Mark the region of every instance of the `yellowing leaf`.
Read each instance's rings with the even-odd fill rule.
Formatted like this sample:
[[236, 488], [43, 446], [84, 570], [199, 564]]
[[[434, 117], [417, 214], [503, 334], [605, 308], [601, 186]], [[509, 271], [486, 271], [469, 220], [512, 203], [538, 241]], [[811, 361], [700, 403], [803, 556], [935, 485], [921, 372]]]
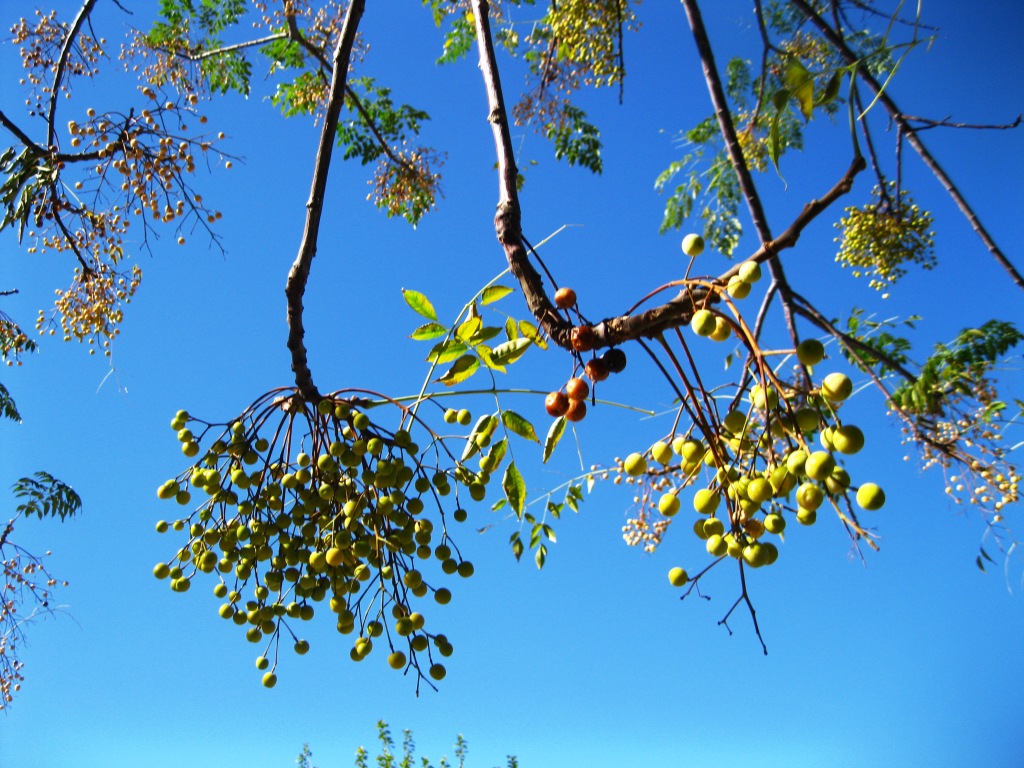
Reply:
[[417, 340], [431, 340], [446, 334], [447, 330], [442, 324], [432, 322], [420, 326], [411, 334], [410, 338]]
[[513, 292], [512, 288], [501, 285], [496, 285], [485, 288], [481, 295], [481, 303], [487, 305], [497, 301]]
[[419, 314], [434, 322], [438, 320], [434, 307], [424, 294], [413, 290], [402, 289], [403, 296], [408, 305]]
[[439, 364], [449, 362], [456, 359], [468, 351], [468, 347], [464, 344], [454, 339], [450, 339], [434, 346], [426, 358], [427, 362], [437, 363]]
[[546, 436], [543, 452], [543, 462], [547, 462], [561, 438], [565, 430], [566, 420], [564, 416], [554, 420]]
[[501, 365], [512, 364], [521, 357], [532, 342], [531, 340], [523, 337], [519, 337], [498, 345], [492, 350], [492, 357], [494, 362]]
[[466, 380], [472, 376], [479, 367], [480, 363], [479, 359], [474, 355], [470, 354], [466, 354], [456, 360], [452, 367], [443, 375], [437, 380], [447, 386], [452, 386]]

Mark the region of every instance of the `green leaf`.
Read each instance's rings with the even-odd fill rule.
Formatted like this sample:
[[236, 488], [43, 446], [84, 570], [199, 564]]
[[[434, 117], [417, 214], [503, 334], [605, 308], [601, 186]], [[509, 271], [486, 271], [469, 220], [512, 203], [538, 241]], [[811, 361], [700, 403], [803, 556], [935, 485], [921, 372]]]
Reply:
[[500, 464], [507, 452], [507, 439], [503, 438], [500, 441], [492, 445], [488, 454], [494, 465], [496, 467]]
[[467, 345], [455, 339], [449, 339], [434, 346], [426, 358], [427, 362], [442, 364], [456, 359], [468, 351]]
[[451, 387], [468, 379], [479, 369], [480, 361], [475, 355], [466, 354], [456, 360], [452, 367], [441, 376], [437, 381]]
[[482, 320], [477, 314], [470, 317], [458, 326], [455, 332], [458, 337], [470, 343], [472, 337], [482, 328]]
[[520, 534], [516, 533], [511, 536], [511, 544], [514, 556], [518, 562], [525, 549]]
[[503, 373], [507, 372], [504, 366], [494, 361], [492, 355], [491, 349], [485, 345], [481, 345], [474, 346], [474, 350], [480, 360], [487, 368]]
[[484, 289], [481, 296], [481, 304], [487, 305], [497, 301], [513, 292], [513, 288], [501, 285], [493, 285]]
[[547, 539], [553, 543], [557, 543], [556, 534], [549, 524], [542, 524], [542, 529], [544, 534]]
[[432, 322], [420, 326], [411, 334], [410, 338], [417, 340], [431, 340], [437, 338], [446, 334], [448, 329], [436, 322]]
[[541, 544], [535, 553], [535, 562], [538, 568], [538, 569], [542, 569], [545, 563], [547, 550], [545, 545]]
[[408, 305], [415, 311], [428, 319], [436, 322], [438, 320], [434, 307], [424, 294], [413, 290], [402, 289], [403, 296]]
[[486, 326], [481, 328], [471, 336], [468, 342], [475, 345], [478, 344], [482, 344], [498, 336], [501, 332], [500, 328], [490, 326]]
[[15, 402], [4, 385], [0, 384], [0, 413], [4, 417], [20, 423], [22, 418], [16, 407]]
[[518, 323], [518, 327], [521, 334], [542, 349], [547, 349], [547, 342], [540, 333], [537, 327], [531, 322], [521, 319]]
[[467, 443], [464, 449], [461, 461], [465, 461], [476, 453], [481, 450], [480, 443], [489, 440], [493, 435], [497, 427], [498, 421], [494, 415], [490, 414], [485, 414], [479, 417], [473, 429], [467, 439]]
[[504, 328], [506, 336], [509, 341], [513, 341], [519, 337], [519, 332], [515, 321], [511, 316], [506, 319]]
[[13, 486], [14, 495], [19, 498], [28, 499], [17, 506], [17, 512], [27, 517], [35, 515], [40, 518], [49, 517], [59, 517], [63, 520], [68, 517], [73, 516], [81, 510], [81, 500], [78, 494], [69, 486], [45, 472], [40, 471], [34, 474], [33, 478], [20, 478]]
[[522, 337], [518, 337], [502, 343], [496, 346], [492, 351], [492, 356], [495, 363], [504, 365], [513, 363], [521, 357], [532, 343], [530, 339]]
[[502, 421], [506, 428], [523, 438], [539, 443], [539, 439], [532, 424], [526, 419], [513, 411], [509, 410], [504, 410], [501, 414]]
[[814, 95], [813, 78], [804, 65], [797, 58], [790, 58], [785, 65], [784, 80], [798, 104], [806, 122], [810, 120], [813, 110]]
[[516, 513], [517, 517], [521, 517], [525, 508], [526, 496], [526, 485], [513, 460], [506, 468], [502, 481], [502, 487], [509, 504]]
[[561, 416], [553, 421], [545, 440], [543, 452], [543, 462], [547, 462], [561, 439], [565, 429], [566, 423], [565, 417]]

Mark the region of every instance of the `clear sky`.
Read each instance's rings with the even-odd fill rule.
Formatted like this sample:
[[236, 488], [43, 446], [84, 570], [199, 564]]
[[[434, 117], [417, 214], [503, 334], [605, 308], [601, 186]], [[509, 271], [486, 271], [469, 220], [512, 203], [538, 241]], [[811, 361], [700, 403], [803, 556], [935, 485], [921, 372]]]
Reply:
[[[624, 489], [599, 483], [578, 514], [562, 518], [545, 569], [515, 562], [506, 543], [516, 523], [475, 506], [458, 540], [477, 568], [437, 617], [456, 648], [438, 692], [421, 691], [374, 656], [357, 666], [328, 621], [303, 628], [313, 648], [304, 658], [286, 654], [275, 689], [265, 690], [253, 662], [258, 650], [218, 617], [210, 578], [179, 596], [149, 574], [182, 544], [153, 530], [169, 514], [154, 489], [186, 466], [168, 421], [180, 407], [217, 421], [228, 419], [265, 390], [290, 383], [282, 286], [300, 239], [317, 132], [307, 121], [282, 119], [267, 102], [258, 67], [251, 99], [229, 96], [203, 108], [240, 161], [196, 182], [219, 210], [225, 255], [195, 236], [178, 248], [169, 233], [138, 258], [145, 278], [114, 347], [113, 367], [78, 347], [50, 342], [3, 378], [25, 420], [0, 425], [1, 487], [42, 468], [72, 484], [85, 501], [82, 516], [66, 523], [21, 521], [17, 539], [32, 551], [52, 550], [49, 567], [72, 585], [59, 593], [62, 615], [31, 627], [23, 655], [27, 680], [0, 726], [0, 767], [50, 768], [287, 767], [308, 741], [320, 768], [350, 765], [357, 745], [371, 743], [378, 718], [413, 731], [421, 751], [436, 763], [461, 731], [469, 739], [469, 766], [490, 768], [515, 753], [523, 766], [988, 766], [1024, 766], [1024, 589], [1020, 557], [982, 573], [973, 565], [984, 529], [978, 517], [949, 503], [939, 473], [924, 473], [871, 391], [850, 405], [870, 442], [850, 467], [886, 485], [888, 504], [868, 521], [881, 534], [881, 551], [858, 558], [839, 522], [826, 517], [787, 536], [777, 565], [753, 573], [750, 589], [769, 654], [763, 655], [747, 614], [737, 610], [729, 631], [717, 624], [739, 592], [734, 572], [719, 568], [704, 590], [712, 600], [680, 600], [664, 576], [671, 566], [706, 563], [701, 543], [680, 525], [653, 556], [624, 546], [620, 531], [632, 502]], [[310, 364], [322, 390], [358, 385], [402, 395], [419, 390], [426, 347], [405, 338], [420, 321], [401, 300], [401, 287], [426, 292], [443, 318], [453, 318], [468, 296], [505, 267], [491, 224], [497, 191], [485, 98], [474, 56], [452, 67], [434, 67], [442, 39], [419, 4], [367, 3], [365, 71], [432, 116], [425, 140], [448, 153], [441, 206], [414, 230], [367, 204], [366, 169], [337, 163], [329, 182], [322, 239], [306, 301]], [[658, 236], [662, 201], [652, 189], [655, 176], [680, 153], [675, 134], [711, 112], [681, 5], [650, 0], [638, 9], [644, 28], [626, 39], [627, 79], [622, 107], [612, 91], [584, 96], [585, 107], [603, 130], [605, 170], [600, 178], [553, 161], [548, 143], [529, 132], [514, 135], [527, 176], [522, 198], [524, 230], [533, 243], [570, 224], [542, 250], [549, 267], [576, 289], [591, 318], [618, 314], [653, 287], [682, 275], [679, 235]], [[1024, 324], [1020, 296], [909, 149], [903, 181], [936, 217], [938, 270], [909, 275], [885, 302], [834, 264], [831, 224], [818, 221], [786, 257], [792, 280], [839, 318], [858, 305], [882, 318], [919, 314], [920, 357], [936, 341], [997, 316]], [[910, 54], [893, 85], [892, 95], [909, 113], [981, 123], [1010, 121], [1024, 109], [1020, 5], [924, 2], [925, 20], [939, 27], [934, 44]], [[1019, 268], [1024, 237], [1024, 131], [957, 132], [936, 128], [924, 137]], [[809, 198], [830, 188], [850, 158], [818, 116], [808, 129], [808, 154], [785, 159], [786, 184], [769, 172], [758, 181], [778, 232]], [[6, 232], [0, 238], [0, 289], [19, 288], [1, 307], [28, 327], [74, 266], [58, 255], [31, 256]], [[672, 415], [646, 420], [621, 409], [597, 407], [577, 429], [586, 466], [644, 449], [667, 430]], [[607, 385], [601, 396], [670, 414], [673, 394], [629, 346], [630, 370]], [[721, 54], [750, 55], [757, 38], [747, 3], [704, 3], [710, 33]], [[570, 373], [565, 354], [528, 354], [510, 385], [556, 389]], [[129, 87], [123, 77], [99, 78], [61, 109], [119, 108]], [[142, 0], [125, 1], [134, 18], [101, 0], [94, 24], [111, 43], [152, 13]], [[532, 465], [526, 480], [534, 498], [580, 470], [567, 440], [553, 466]], [[10, 115], [22, 114], [17, 51], [0, 46], [1, 106]], [[540, 397], [506, 402], [546, 428]], [[1019, 366], [1005, 375], [1010, 395], [1021, 396]], [[724, 270], [724, 258], [708, 253], [707, 272]], [[6, 5], [0, 13], [8, 29], [21, 11]], [[77, 4], [59, 0], [59, 13], [69, 19]], [[484, 399], [465, 403], [478, 413], [493, 406]], [[519, 294], [504, 301], [525, 315]], [[748, 233], [737, 253], [756, 249]]]

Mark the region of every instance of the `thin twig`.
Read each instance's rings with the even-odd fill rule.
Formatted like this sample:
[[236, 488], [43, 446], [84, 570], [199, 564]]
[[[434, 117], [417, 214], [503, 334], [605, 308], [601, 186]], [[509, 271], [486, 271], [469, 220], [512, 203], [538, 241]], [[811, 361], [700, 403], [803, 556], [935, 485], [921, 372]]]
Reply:
[[95, 5], [96, 0], [86, 0], [73, 22], [64, 41], [56, 67], [51, 92], [47, 120], [48, 131], [47, 136], [47, 146], [53, 146], [56, 138], [55, 116], [57, 103], [60, 93], [60, 87], [71, 52], [72, 46], [83, 24]]

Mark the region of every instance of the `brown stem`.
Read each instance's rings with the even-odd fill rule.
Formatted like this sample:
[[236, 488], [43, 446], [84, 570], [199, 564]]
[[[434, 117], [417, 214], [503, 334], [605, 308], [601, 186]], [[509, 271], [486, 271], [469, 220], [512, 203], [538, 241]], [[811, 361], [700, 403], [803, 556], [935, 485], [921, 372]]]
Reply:
[[365, 0], [352, 0], [346, 11], [337, 45], [334, 52], [331, 85], [316, 157], [310, 196], [306, 205], [307, 211], [304, 231], [297, 256], [289, 272], [285, 291], [287, 302], [288, 342], [296, 384], [300, 394], [307, 401], [316, 403], [320, 398], [307, 362], [307, 353], [304, 343], [303, 298], [311, 264], [316, 252], [326, 187], [339, 116], [344, 100], [346, 79], [358, 25], [364, 9]]
[[738, 139], [722, 83], [716, 66], [712, 49], [696, 0], [682, 0], [703, 67], [704, 75], [721, 133], [733, 168], [739, 180], [739, 185], [763, 248], [767, 254], [767, 261], [773, 281], [778, 288], [786, 325], [795, 344], [798, 340], [790, 299], [790, 290], [787, 277], [776, 255], [765, 212]]
[[[529, 307], [538, 323], [560, 347], [571, 349], [571, 324], [557, 312], [545, 291], [542, 277], [530, 261], [521, 230], [521, 214], [516, 185], [517, 173], [510, 132], [488, 20], [488, 4], [486, 0], [473, 0], [473, 6], [481, 69], [487, 95], [490, 121], [495, 144], [499, 175], [499, 201], [495, 224], [496, 232], [513, 274], [518, 280]], [[718, 296], [710, 285], [725, 285], [738, 270], [738, 265], [712, 281], [701, 281], [689, 284], [668, 302], [638, 314], [628, 314], [606, 319], [594, 326], [595, 348], [602, 348], [641, 338], [655, 338], [662, 332], [687, 324], [697, 308], [718, 302]], [[840, 180], [822, 197], [808, 202], [790, 226], [777, 238], [763, 237], [761, 247], [749, 258], [775, 265], [773, 275], [792, 329], [788, 298], [791, 292], [777, 258], [779, 251], [795, 245], [805, 227], [841, 196], [851, 189], [854, 178], [864, 167], [864, 158], [856, 157]], [[739, 165], [753, 189], [727, 108], [725, 114], [731, 143], [738, 153]], [[720, 82], [715, 73], [711, 79], [721, 96], [720, 103], [725, 104]], [[756, 209], [761, 210], [755, 189], [748, 199], [756, 200]], [[757, 218], [764, 221], [762, 212]]]
[[47, 145], [53, 147], [56, 138], [55, 117], [57, 103], [60, 93], [60, 85], [63, 78], [73, 43], [86, 19], [95, 5], [96, 0], [86, 0], [73, 22], [64, 41], [55, 71], [53, 83], [51, 89], [47, 121], [48, 130], [47, 137]]
[[504, 102], [489, 23], [489, 3], [485, 0], [472, 0], [477, 41], [480, 57], [480, 64], [488, 100], [490, 122], [496, 147], [499, 176], [499, 200], [495, 221], [497, 237], [504, 249], [512, 273], [519, 281], [531, 311], [552, 338], [562, 347], [569, 348], [571, 329], [569, 322], [562, 318], [545, 293], [541, 276], [531, 264], [521, 236], [521, 214], [516, 185], [518, 174], [513, 152], [507, 112]]
[[[1010, 261], [994, 241], [973, 210], [941, 166], [921, 141], [917, 131], [883, 88], [865, 67], [857, 67], [857, 74], [869, 87], [886, 110], [901, 132], [929, 169], [947, 191], [991, 254], [1010, 276], [1017, 286], [1024, 289], [1024, 277]], [[838, 34], [803, 0], [790, 0], [834, 47], [849, 65], [856, 64], [860, 59], [846, 44], [844, 39]]]
[[14, 122], [10, 120], [2, 110], [0, 110], [0, 124], [21, 141], [24, 146], [42, 155], [45, 151], [29, 138]]

